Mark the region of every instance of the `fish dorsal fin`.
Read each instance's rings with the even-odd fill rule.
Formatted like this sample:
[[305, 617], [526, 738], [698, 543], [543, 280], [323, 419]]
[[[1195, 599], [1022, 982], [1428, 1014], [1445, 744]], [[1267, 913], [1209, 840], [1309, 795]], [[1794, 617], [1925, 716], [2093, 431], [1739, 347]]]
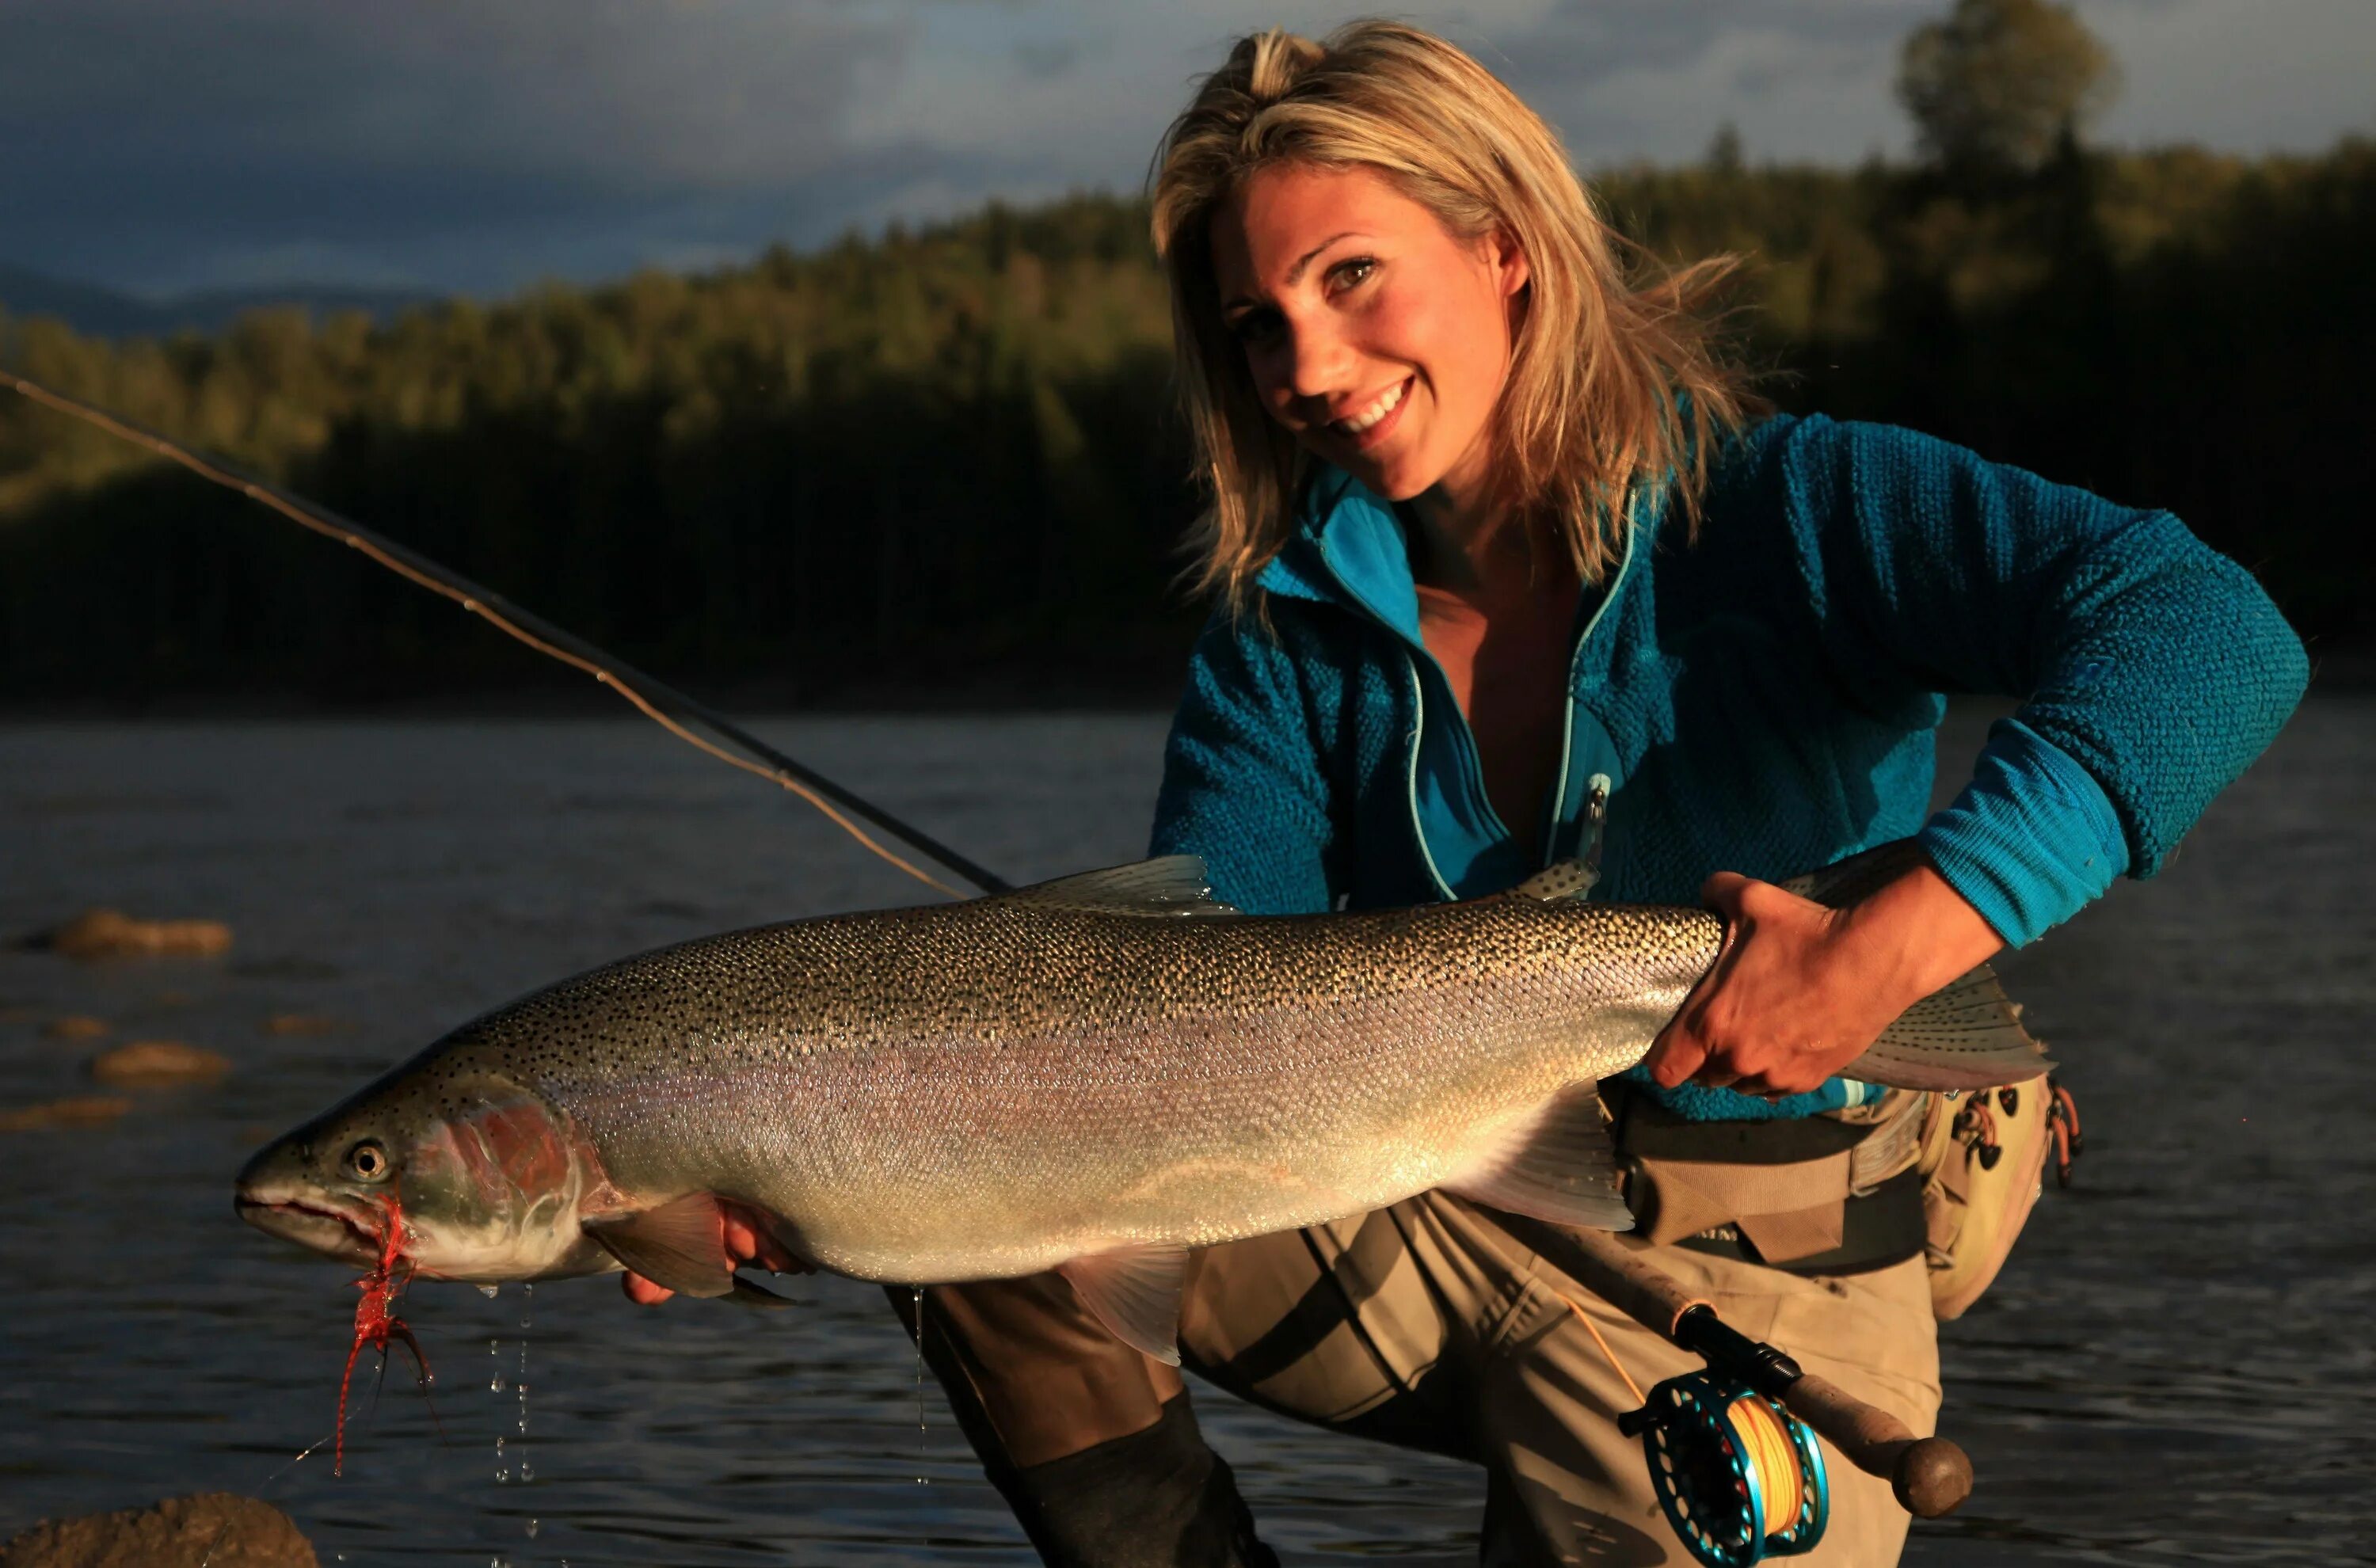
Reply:
[[1612, 1142], [1594, 1083], [1584, 1083], [1562, 1089], [1531, 1116], [1519, 1119], [1479, 1150], [1471, 1169], [1440, 1185], [1452, 1193], [1498, 1209], [1556, 1223], [1600, 1229], [1630, 1229], [1634, 1219], [1616, 1189]]
[[721, 1214], [714, 1195], [706, 1192], [683, 1196], [655, 1207], [615, 1218], [586, 1223], [584, 1232], [631, 1271], [680, 1294], [704, 1298], [726, 1296], [736, 1285], [732, 1261], [724, 1247]]
[[1028, 886], [1004, 896], [1006, 900], [1042, 907], [1172, 917], [1235, 915], [1239, 911], [1212, 897], [1203, 859], [1194, 855], [1176, 854], [1072, 875]]
[[1830, 865], [1778, 882], [1775, 885], [1795, 895], [1835, 909], [1856, 902], [1916, 865], [1928, 863], [1928, 856], [1916, 839], [1902, 837], [1847, 857]]
[[2018, 1006], [2010, 1001], [1990, 967], [1984, 964], [1907, 1009], [1865, 1052], [1842, 1070], [1848, 1076], [1897, 1087], [1939, 1090], [1982, 1088], [2022, 1082], [2048, 1073], [2053, 1067], [2041, 1044], [2023, 1028]]
[[1134, 1246], [1070, 1261], [1058, 1267], [1087, 1308], [1116, 1337], [1166, 1364], [1178, 1366], [1177, 1330], [1188, 1254], [1184, 1248], [1159, 1246]]
[[1598, 881], [1598, 872], [1581, 860], [1569, 859], [1556, 861], [1516, 885], [1512, 891], [1517, 895], [1545, 902], [1583, 901]]

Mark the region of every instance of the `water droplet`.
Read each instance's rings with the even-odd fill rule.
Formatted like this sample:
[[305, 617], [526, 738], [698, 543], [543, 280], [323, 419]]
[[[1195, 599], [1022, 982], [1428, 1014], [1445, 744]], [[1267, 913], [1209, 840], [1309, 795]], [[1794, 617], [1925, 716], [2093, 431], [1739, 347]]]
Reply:
[[499, 1286], [492, 1283], [479, 1284], [477, 1288], [482, 1296], [490, 1300], [497, 1299], [499, 1292]]
[[[524, 1483], [533, 1479], [534, 1475], [533, 1467], [524, 1458], [520, 1465], [520, 1479]], [[529, 1533], [534, 1534], [533, 1527]]]
[[526, 1533], [529, 1538], [533, 1538], [539, 1534], [540, 1523], [538, 1519], [532, 1517], [527, 1521]]
[[505, 1389], [506, 1384], [503, 1374], [498, 1371], [492, 1376], [489, 1387], [491, 1392], [500, 1393]]

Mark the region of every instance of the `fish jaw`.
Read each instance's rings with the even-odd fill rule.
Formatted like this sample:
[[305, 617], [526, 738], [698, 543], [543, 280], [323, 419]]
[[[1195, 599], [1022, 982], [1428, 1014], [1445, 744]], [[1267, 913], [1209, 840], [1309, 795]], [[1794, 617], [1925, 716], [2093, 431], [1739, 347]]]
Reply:
[[243, 1183], [234, 1197], [235, 1211], [244, 1221], [271, 1235], [341, 1261], [368, 1265], [376, 1260], [380, 1250], [374, 1239], [375, 1216], [360, 1213], [333, 1195], [315, 1189], [302, 1189], [265, 1182]]

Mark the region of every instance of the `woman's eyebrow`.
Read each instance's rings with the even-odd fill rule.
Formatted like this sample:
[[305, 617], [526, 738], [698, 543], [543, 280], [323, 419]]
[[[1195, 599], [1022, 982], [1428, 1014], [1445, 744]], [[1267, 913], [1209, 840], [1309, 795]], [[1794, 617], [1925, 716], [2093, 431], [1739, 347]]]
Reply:
[[[1311, 262], [1330, 246], [1347, 238], [1364, 237], [1361, 231], [1345, 231], [1330, 236], [1305, 253], [1289, 267], [1283, 279], [1284, 284], [1290, 286], [1296, 283]], [[1221, 308], [1225, 311], [1258, 304], [1257, 301], [1242, 294], [1223, 301]]]

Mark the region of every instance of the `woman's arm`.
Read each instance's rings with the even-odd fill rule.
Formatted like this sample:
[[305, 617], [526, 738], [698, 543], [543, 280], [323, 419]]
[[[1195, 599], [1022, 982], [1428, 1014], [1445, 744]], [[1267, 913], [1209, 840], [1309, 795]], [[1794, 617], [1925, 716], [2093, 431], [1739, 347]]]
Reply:
[[1805, 1090], [1854, 1059], [1902, 1009], [2006, 942], [2019, 945], [2074, 912], [2122, 873], [2150, 876], [2210, 801], [2273, 740], [2307, 683], [2307, 661], [2299, 641], [2249, 574], [2196, 540], [2169, 514], [2129, 509], [1910, 432], [1813, 419], [1786, 423], [1754, 453], [1752, 494], [1788, 521], [1807, 621], [1836, 680], [1879, 707], [1918, 691], [1992, 692], [2024, 698], [2015, 716], [1996, 725], [1969, 784], [1921, 833], [1932, 865], [1907, 873], [1852, 909], [1833, 912], [1745, 878], [1713, 878], [1703, 896], [1738, 927], [1727, 951], [1652, 1051], [1650, 1071], [1663, 1084], [1693, 1076], [1766, 1094]]
[[1313, 709], [1284, 638], [1294, 634], [1284, 624], [1266, 626], [1221, 615], [1209, 623], [1192, 654], [1183, 694], [1170, 730], [1151, 840], [1151, 854], [1191, 853], [1203, 857], [1215, 896], [1249, 914], [1319, 913], [1332, 908], [1341, 878], [1331, 874], [1340, 846]]

